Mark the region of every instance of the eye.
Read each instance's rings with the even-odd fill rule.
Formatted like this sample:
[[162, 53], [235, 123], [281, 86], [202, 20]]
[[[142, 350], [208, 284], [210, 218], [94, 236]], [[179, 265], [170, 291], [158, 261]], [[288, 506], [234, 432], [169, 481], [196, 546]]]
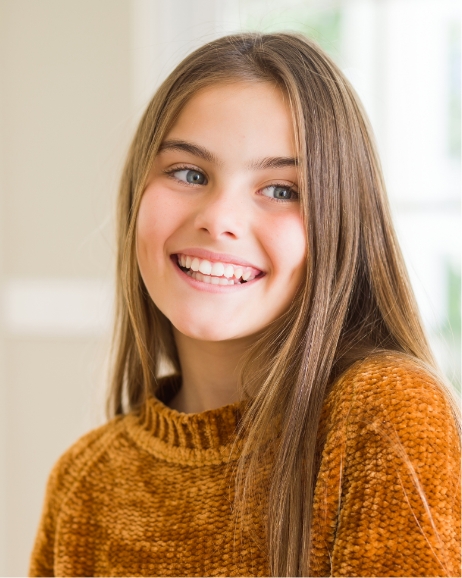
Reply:
[[298, 193], [291, 187], [287, 185], [283, 185], [273, 184], [261, 189], [262, 194], [271, 198], [271, 199], [285, 201], [294, 201], [298, 199]]
[[196, 184], [200, 185], [207, 184], [207, 180], [204, 174], [198, 170], [190, 169], [176, 169], [178, 170], [169, 171], [170, 175], [179, 180], [185, 182], [189, 184]]

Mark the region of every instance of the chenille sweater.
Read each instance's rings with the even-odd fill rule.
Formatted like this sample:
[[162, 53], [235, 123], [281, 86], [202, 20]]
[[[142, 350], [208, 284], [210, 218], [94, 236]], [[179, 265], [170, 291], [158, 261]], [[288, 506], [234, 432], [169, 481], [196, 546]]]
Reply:
[[[59, 459], [50, 476], [43, 512], [31, 560], [31, 576], [268, 576], [270, 571], [265, 545], [262, 501], [251, 504], [246, 531], [239, 533], [233, 515], [233, 470], [235, 431], [243, 406], [243, 402], [196, 414], [183, 414], [171, 409], [161, 399], [151, 398], [141, 411], [118, 417], [81, 438]], [[334, 384], [326, 397], [318, 433], [323, 449], [315, 488], [310, 565], [313, 576], [460, 576], [460, 442], [449, 398], [430, 374], [404, 357], [391, 354], [355, 364]]]

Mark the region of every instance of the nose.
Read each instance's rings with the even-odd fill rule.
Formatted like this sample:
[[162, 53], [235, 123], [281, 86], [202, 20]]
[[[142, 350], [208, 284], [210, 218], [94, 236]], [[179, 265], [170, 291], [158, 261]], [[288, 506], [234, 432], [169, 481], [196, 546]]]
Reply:
[[216, 188], [213, 190], [209, 190], [207, 195], [201, 199], [200, 205], [195, 216], [195, 227], [199, 230], [206, 232], [214, 239], [233, 238], [237, 239], [243, 236], [248, 225], [248, 212], [245, 208], [245, 202], [242, 195], [242, 190], [240, 191], [235, 187], [228, 187], [226, 188]]

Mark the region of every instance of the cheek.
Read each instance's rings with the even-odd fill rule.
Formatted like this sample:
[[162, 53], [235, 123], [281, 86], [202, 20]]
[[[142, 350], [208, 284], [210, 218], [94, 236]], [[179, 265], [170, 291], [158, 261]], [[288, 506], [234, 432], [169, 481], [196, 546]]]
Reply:
[[165, 243], [174, 232], [178, 226], [179, 221], [181, 217], [179, 207], [169, 199], [168, 194], [162, 194], [162, 191], [146, 189], [140, 204], [137, 220], [136, 230], [137, 248], [138, 259], [141, 267], [147, 262], [155, 261], [157, 257], [161, 257]]
[[307, 245], [305, 228], [301, 216], [296, 212], [281, 216], [280, 214], [266, 229], [266, 246], [273, 265], [276, 271], [286, 282], [293, 279], [295, 283], [299, 283], [304, 274], [306, 262], [306, 253]]

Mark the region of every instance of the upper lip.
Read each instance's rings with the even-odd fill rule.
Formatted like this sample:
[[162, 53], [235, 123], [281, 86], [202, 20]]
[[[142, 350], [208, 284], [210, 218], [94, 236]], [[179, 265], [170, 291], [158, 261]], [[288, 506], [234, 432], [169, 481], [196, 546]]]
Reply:
[[210, 261], [215, 261], [225, 263], [229, 263], [237, 265], [244, 267], [250, 267], [257, 270], [257, 271], [262, 272], [262, 269], [247, 261], [243, 259], [233, 255], [223, 253], [219, 253], [213, 252], [209, 250], [198, 248], [186, 248], [174, 253], [176, 254], [189, 255], [187, 256], [196, 257], [202, 259], [206, 259]]

